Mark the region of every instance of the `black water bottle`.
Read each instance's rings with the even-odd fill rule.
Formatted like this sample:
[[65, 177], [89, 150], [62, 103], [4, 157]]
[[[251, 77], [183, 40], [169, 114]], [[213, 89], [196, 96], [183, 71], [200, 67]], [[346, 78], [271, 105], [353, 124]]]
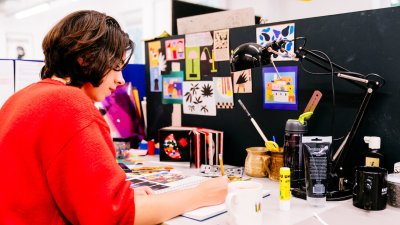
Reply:
[[291, 183], [292, 195], [296, 197], [306, 199], [305, 190], [305, 180], [304, 167], [302, 145], [302, 137], [307, 131], [307, 122], [302, 123], [298, 120], [294, 119], [289, 119], [286, 123], [285, 127], [284, 146], [284, 166], [290, 168], [291, 172]]

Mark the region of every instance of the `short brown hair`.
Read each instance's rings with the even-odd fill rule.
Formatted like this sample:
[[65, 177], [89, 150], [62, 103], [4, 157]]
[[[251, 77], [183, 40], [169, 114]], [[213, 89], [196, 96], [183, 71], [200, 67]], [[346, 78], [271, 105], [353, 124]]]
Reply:
[[[104, 76], [111, 70], [122, 70], [126, 65], [133, 54], [134, 44], [129, 38], [128, 34], [123, 31], [117, 21], [113, 18], [103, 13], [91, 10], [84, 10], [71, 13], [58, 22], [46, 35], [42, 43], [43, 52], [45, 56], [45, 65], [42, 69], [41, 74], [42, 79], [49, 78], [54, 75], [61, 78], [69, 77], [71, 81], [70, 85], [80, 87], [85, 83], [90, 82], [94, 87], [98, 87], [101, 83]], [[78, 63], [78, 58], [82, 58], [84, 63]], [[128, 50], [130, 51], [125, 60], [124, 57]]]

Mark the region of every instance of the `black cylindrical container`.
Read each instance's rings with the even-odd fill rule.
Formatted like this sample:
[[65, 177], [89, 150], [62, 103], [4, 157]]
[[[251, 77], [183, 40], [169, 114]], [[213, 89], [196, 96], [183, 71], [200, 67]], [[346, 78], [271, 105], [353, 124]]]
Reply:
[[290, 119], [286, 122], [285, 128], [284, 145], [284, 166], [290, 168], [291, 172], [291, 187], [295, 192], [299, 190], [303, 193], [299, 196], [292, 191], [292, 194], [296, 197], [301, 197], [305, 199], [305, 182], [303, 157], [302, 144], [302, 137], [307, 131], [307, 122], [302, 123], [298, 120]]
[[353, 190], [353, 205], [359, 208], [367, 210], [381, 210], [385, 209], [387, 202], [387, 170], [384, 168], [376, 167], [360, 166], [362, 167], [357, 167], [355, 177], [355, 184]]

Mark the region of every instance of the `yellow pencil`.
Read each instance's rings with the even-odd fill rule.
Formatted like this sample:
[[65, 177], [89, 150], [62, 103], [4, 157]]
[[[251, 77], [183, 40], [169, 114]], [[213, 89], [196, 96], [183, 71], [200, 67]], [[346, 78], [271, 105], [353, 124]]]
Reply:
[[220, 152], [219, 156], [219, 160], [220, 164], [221, 175], [224, 176], [224, 169], [222, 155]]

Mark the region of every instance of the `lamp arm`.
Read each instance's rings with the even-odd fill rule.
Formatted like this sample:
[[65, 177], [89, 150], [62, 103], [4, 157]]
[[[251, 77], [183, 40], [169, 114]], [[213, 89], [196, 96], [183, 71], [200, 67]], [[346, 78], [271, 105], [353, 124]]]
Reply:
[[336, 172], [342, 164], [343, 159], [347, 157], [346, 156], [353, 142], [354, 138], [358, 131], [359, 126], [361, 123], [366, 110], [369, 103], [369, 101], [375, 89], [371, 87], [369, 87], [366, 92], [364, 96], [363, 100], [358, 110], [358, 111], [351, 128], [349, 132], [339, 147], [335, 152], [335, 153], [332, 158], [332, 172]]
[[[326, 64], [331, 63], [334, 68], [340, 72], [334, 72], [335, 75], [336, 73], [336, 76], [341, 78], [345, 78], [345, 80], [362, 89], [366, 89], [365, 85], [363, 85], [359, 84], [360, 81], [355, 79], [351, 79], [350, 77], [358, 78], [352, 75], [347, 75], [347, 77], [337, 75], [341, 73], [342, 72], [341, 74], [346, 74], [344, 73], [349, 72], [351, 71], [333, 62], [329, 62], [328, 60], [309, 50], [302, 47], [299, 47], [296, 51], [295, 56], [296, 58], [301, 60], [305, 60], [325, 70], [330, 72], [331, 70], [330, 65]], [[361, 83], [366, 83], [362, 80]]]
[[348, 81], [352, 83], [357, 86], [361, 87], [366, 91], [362, 102], [359, 108], [351, 128], [337, 150], [333, 152], [334, 154], [331, 160], [332, 162], [332, 167], [331, 174], [342, 176], [341, 172], [344, 159], [351, 148], [351, 146], [358, 131], [359, 126], [361, 123], [366, 110], [372, 95], [376, 89], [384, 85], [384, 80], [379, 81], [371, 79], [368, 79], [368, 76], [364, 77], [354, 75], [347, 69], [335, 63], [331, 62], [315, 53], [300, 46], [296, 51], [296, 57], [302, 60], [304, 59], [323, 69], [327, 71], [331, 71], [330, 64], [337, 70], [339, 70], [342, 72], [333, 72], [337, 77]]

